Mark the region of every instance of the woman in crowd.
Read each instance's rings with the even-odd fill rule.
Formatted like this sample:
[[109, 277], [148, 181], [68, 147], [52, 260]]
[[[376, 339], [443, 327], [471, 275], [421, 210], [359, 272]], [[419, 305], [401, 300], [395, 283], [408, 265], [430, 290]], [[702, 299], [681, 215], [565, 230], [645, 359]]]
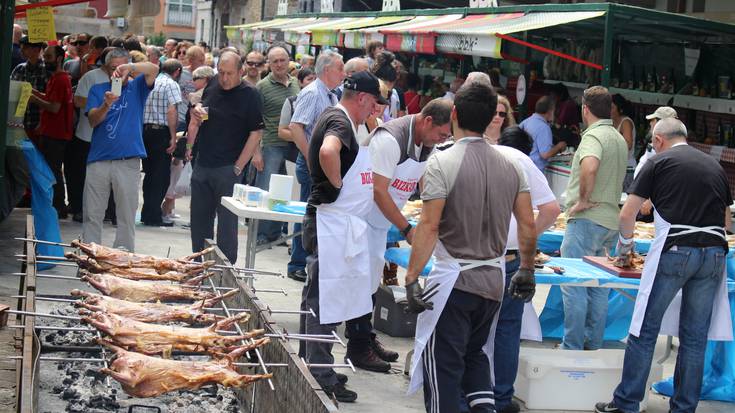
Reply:
[[506, 97], [498, 94], [498, 101], [495, 115], [485, 131], [484, 137], [493, 144], [497, 144], [502, 132], [507, 128], [516, 125], [516, 123], [510, 103]]
[[378, 54], [379, 54], [385, 50], [384, 44], [381, 41], [375, 40], [369, 42], [366, 47], [366, 53], [365, 57], [368, 61], [369, 68], [374, 64]]
[[387, 51], [383, 51], [376, 55], [376, 59], [370, 67], [370, 71], [391, 91], [390, 100], [390, 104], [385, 110], [383, 116], [383, 121], [387, 121], [399, 117], [400, 105], [400, 99], [394, 87], [398, 74], [394, 64], [395, 56], [392, 52]]
[[503, 130], [497, 143], [504, 146], [512, 147], [527, 155], [529, 155], [533, 147], [533, 140], [529, 134], [521, 128], [514, 125], [515, 126], [510, 126]]
[[[285, 100], [282, 109], [279, 121], [278, 134], [280, 138], [290, 142], [293, 140], [289, 126], [293, 113], [297, 96], [292, 96]], [[297, 73], [297, 77], [301, 89], [303, 89], [316, 79], [316, 73], [310, 68], [303, 68]], [[295, 152], [293, 158], [288, 160], [295, 161]]]
[[633, 121], [629, 116], [633, 113], [631, 103], [619, 94], [613, 94], [612, 99], [611, 118], [615, 127], [625, 139], [628, 147], [628, 164], [622, 190], [627, 191], [628, 186], [632, 183], [635, 169], [637, 163], [634, 155], [636, 134], [635, 126]]

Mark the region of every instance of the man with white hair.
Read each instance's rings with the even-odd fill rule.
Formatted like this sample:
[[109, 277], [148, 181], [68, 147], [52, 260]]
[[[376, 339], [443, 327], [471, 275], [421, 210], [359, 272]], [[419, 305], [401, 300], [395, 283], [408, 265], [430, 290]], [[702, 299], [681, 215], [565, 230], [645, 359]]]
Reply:
[[[341, 84], [345, 77], [344, 65], [342, 55], [330, 50], [321, 52], [316, 62], [315, 69], [317, 79], [300, 91], [295, 104], [293, 114], [289, 128], [292, 133], [293, 141], [300, 152], [296, 162], [296, 177], [301, 186], [300, 201], [306, 202], [311, 191], [311, 181], [306, 160], [308, 153], [308, 144], [318, 118], [325, 109], [334, 105], [339, 101], [332, 90]], [[301, 237], [295, 237], [292, 246], [291, 260], [288, 265], [287, 275], [291, 278], [302, 281], [306, 281], [306, 253], [303, 248]], [[297, 225], [296, 231], [300, 231], [300, 225]]]
[[[653, 113], [646, 116], [646, 118], [649, 122], [650, 128], [652, 133], [655, 126], [659, 120], [670, 118], [679, 118], [676, 110], [668, 106], [663, 106], [656, 109]], [[637, 177], [640, 172], [649, 159], [657, 154], [650, 143], [649, 143], [646, 150], [639, 160], [634, 172], [634, 178]], [[653, 218], [651, 214], [652, 208], [651, 200], [646, 200], [641, 207], [640, 215], [638, 220], [647, 222], [651, 222]]]
[[23, 35], [23, 30], [21, 26], [17, 24], [14, 24], [13, 29], [13, 41], [12, 45], [11, 66], [11, 71], [19, 64], [24, 61], [20, 46], [20, 40]]
[[617, 265], [624, 266], [629, 263], [634, 246], [633, 235], [636, 214], [645, 200], [650, 199], [655, 206], [656, 237], [646, 258], [628, 337], [621, 382], [614, 391], [612, 402], [595, 405], [595, 412], [637, 412], [641, 401], [647, 392], [647, 382], [658, 334], [678, 335], [680, 344], [674, 375], [675, 379], [674, 393], [670, 400], [670, 412], [696, 412], [703, 380], [704, 358], [707, 339], [731, 341], [733, 333], [727, 294], [725, 261], [728, 250], [725, 229], [731, 227], [730, 206], [732, 200], [727, 175], [718, 161], [686, 144], [687, 130], [683, 123], [673, 117], [659, 120], [654, 128], [652, 142], [657, 154], [651, 158], [631, 185], [629, 195], [620, 213], [619, 236], [617, 248]]

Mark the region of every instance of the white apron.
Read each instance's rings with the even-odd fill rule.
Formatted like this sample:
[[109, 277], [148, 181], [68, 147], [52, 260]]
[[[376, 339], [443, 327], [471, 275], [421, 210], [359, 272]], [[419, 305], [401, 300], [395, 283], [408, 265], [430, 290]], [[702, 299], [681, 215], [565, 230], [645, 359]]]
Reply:
[[[411, 367], [411, 378], [407, 394], [411, 394], [422, 387], [423, 379], [422, 354], [430, 337], [434, 331], [435, 327], [458, 277], [460, 272], [482, 266], [490, 266], [498, 268], [502, 271], [502, 279], [505, 280], [505, 259], [504, 254], [497, 258], [489, 260], [476, 260], [456, 259], [447, 252], [441, 241], [437, 241], [434, 252], [435, 264], [427, 279], [426, 290], [436, 283], [440, 283], [436, 293], [430, 300], [433, 304], [433, 310], [426, 310], [419, 314], [417, 319], [414, 350]], [[494, 342], [495, 329], [499, 313], [498, 307], [487, 342], [483, 348], [492, 366], [492, 350]]]
[[[639, 336], [646, 310], [648, 299], [650, 295], [665, 242], [671, 228], [685, 230], [673, 235], [698, 232], [705, 232], [724, 237], [721, 227], [706, 227], [702, 228], [683, 225], [673, 225], [664, 220], [654, 208], [655, 237], [646, 258], [635, 305], [629, 333], [637, 337]], [[709, 340], [731, 341], [733, 337], [733, 330], [727, 291], [727, 279], [725, 266], [720, 288], [716, 292], [713, 304], [713, 311], [708, 336]], [[679, 328], [679, 318], [681, 302], [681, 291], [679, 291], [665, 312], [662, 322], [660, 335], [678, 336]]]
[[[385, 217], [375, 202], [373, 202], [373, 208], [368, 218], [368, 237], [371, 259], [370, 271], [372, 283], [370, 291], [375, 292], [379, 287], [385, 262], [384, 254], [386, 250], [387, 234], [391, 224]], [[410, 158], [397, 166], [392, 179], [389, 185], [388, 192], [398, 209], [402, 209], [410, 197], [414, 193], [425, 170], [426, 162], [418, 162]], [[413, 138], [411, 133], [409, 139], [407, 151], [413, 150]], [[413, 120], [409, 125], [413, 129]]]
[[369, 269], [369, 252], [366, 240], [367, 230], [366, 218], [372, 206], [373, 192], [371, 162], [367, 147], [360, 147], [359, 152], [353, 164], [344, 177], [341, 191], [335, 203], [317, 205], [317, 231], [319, 266], [319, 307], [321, 324], [337, 323], [355, 318], [372, 312], [371, 285]]
[[538, 316], [531, 302], [527, 302], [524, 306], [520, 338], [523, 340], [528, 340], [541, 342], [543, 338], [542, 330]]

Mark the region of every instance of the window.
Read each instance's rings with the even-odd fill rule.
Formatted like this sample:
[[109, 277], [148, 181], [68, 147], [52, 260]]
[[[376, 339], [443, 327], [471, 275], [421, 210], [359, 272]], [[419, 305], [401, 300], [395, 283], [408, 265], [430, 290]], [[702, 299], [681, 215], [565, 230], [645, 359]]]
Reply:
[[193, 22], [193, 0], [166, 0], [166, 24], [170, 25], [187, 26], [192, 26]]
[[693, 5], [692, 12], [697, 13], [705, 12], [705, 0], [694, 0]]

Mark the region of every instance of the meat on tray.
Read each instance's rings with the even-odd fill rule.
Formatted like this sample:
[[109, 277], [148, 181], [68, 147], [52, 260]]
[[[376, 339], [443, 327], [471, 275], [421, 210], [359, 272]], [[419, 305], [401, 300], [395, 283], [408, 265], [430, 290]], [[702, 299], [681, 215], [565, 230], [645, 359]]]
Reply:
[[105, 295], [124, 300], [138, 302], [193, 301], [198, 301], [214, 298], [218, 295], [213, 292], [199, 290], [194, 287], [171, 284], [130, 280], [103, 273], [101, 274], [82, 272], [81, 280], [85, 281]]
[[[168, 359], [174, 350], [189, 352], [205, 352], [220, 357], [241, 347], [236, 344], [242, 340], [253, 339], [263, 334], [265, 330], [254, 330], [242, 335], [223, 335], [216, 332], [228, 328], [238, 322], [245, 322], [249, 317], [249, 313], [243, 313], [217, 322], [206, 328], [193, 328], [170, 325], [149, 324], [133, 320], [119, 315], [100, 312], [91, 313], [83, 309], [87, 314], [81, 319], [109, 337], [111, 342], [125, 349], [151, 355], [162, 355]], [[246, 348], [251, 350], [269, 342], [269, 338], [261, 338], [256, 340]]]
[[226, 387], [236, 387], [243, 388], [256, 381], [270, 378], [273, 374], [257, 375], [249, 375], [239, 374], [232, 363], [239, 357], [249, 350], [247, 346], [241, 347], [228, 354], [224, 359], [213, 361], [181, 361], [158, 358], [124, 350], [106, 340], [97, 340], [100, 344], [104, 345], [115, 352], [115, 358], [107, 369], [103, 367], [100, 371], [111, 376], [121, 384], [124, 391], [131, 396], [142, 398], [155, 397], [168, 392], [180, 390], [195, 390], [209, 384], [220, 384]]
[[[70, 245], [78, 248], [94, 260], [98, 266], [105, 270], [112, 268], [152, 268], [161, 273], [172, 271], [183, 273], [198, 273], [213, 265], [215, 261], [208, 261], [201, 263], [191, 261], [212, 251], [214, 247], [211, 247], [196, 253], [176, 259], [160, 258], [151, 256], [132, 253], [112, 248], [106, 247], [93, 243], [86, 244], [78, 240], [73, 240]], [[67, 258], [76, 260], [81, 257], [73, 257], [72, 254], [67, 254]]]
[[222, 299], [238, 294], [237, 289], [213, 298], [190, 304], [170, 305], [171, 304], [133, 302], [75, 289], [71, 291], [71, 295], [77, 297], [84, 297], [83, 301], [78, 301], [74, 304], [95, 312], [100, 311], [118, 315], [142, 322], [153, 323], [182, 322], [189, 324], [210, 324], [225, 318], [222, 316], [205, 312], [203, 308], [216, 306]]

